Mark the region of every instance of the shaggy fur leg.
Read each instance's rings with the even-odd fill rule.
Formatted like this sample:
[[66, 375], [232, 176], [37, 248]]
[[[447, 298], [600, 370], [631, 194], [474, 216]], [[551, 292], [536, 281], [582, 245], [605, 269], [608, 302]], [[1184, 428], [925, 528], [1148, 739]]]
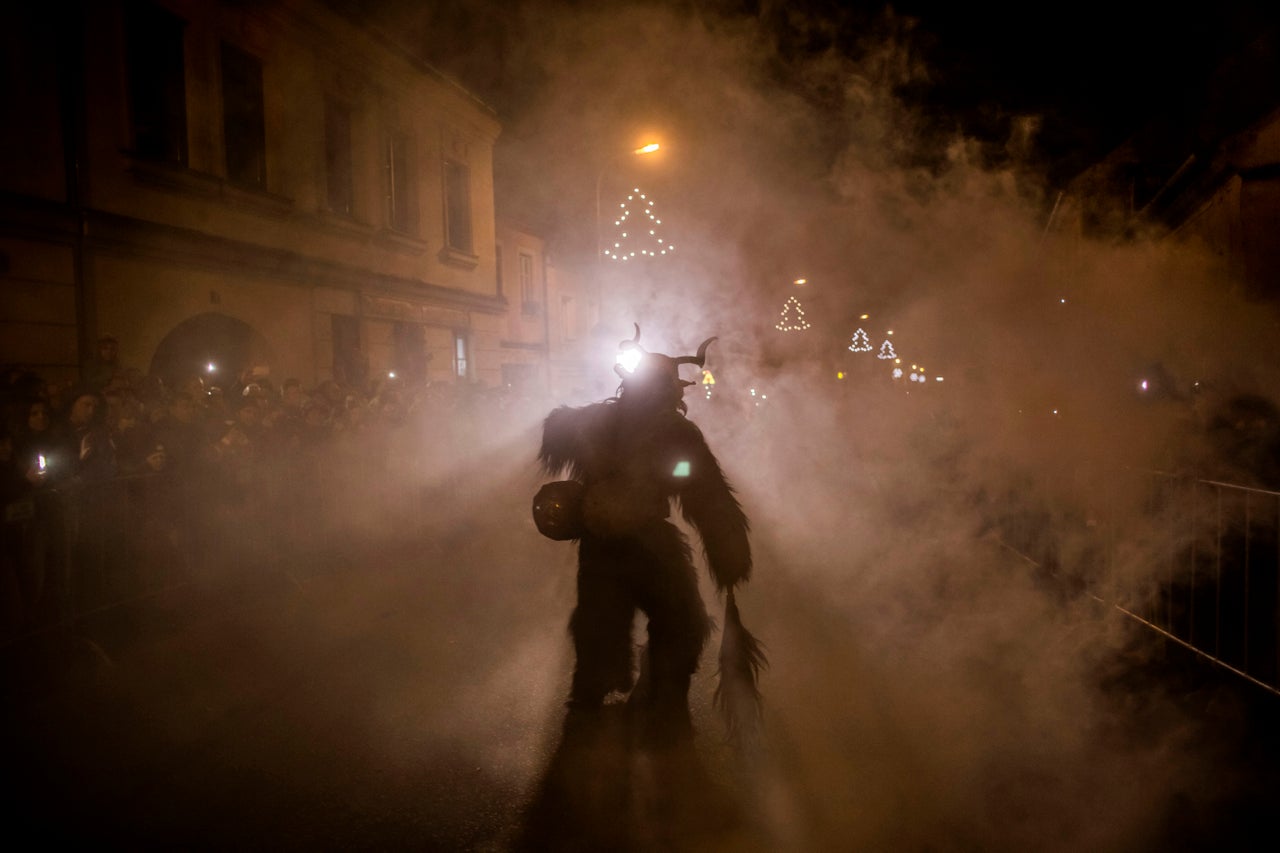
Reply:
[[610, 692], [629, 690], [632, 684], [632, 658], [631, 635], [635, 604], [619, 571], [617, 556], [610, 549], [584, 539], [580, 551], [578, 583], [578, 604], [569, 622], [576, 658], [570, 701], [574, 706], [587, 707], [600, 704]]

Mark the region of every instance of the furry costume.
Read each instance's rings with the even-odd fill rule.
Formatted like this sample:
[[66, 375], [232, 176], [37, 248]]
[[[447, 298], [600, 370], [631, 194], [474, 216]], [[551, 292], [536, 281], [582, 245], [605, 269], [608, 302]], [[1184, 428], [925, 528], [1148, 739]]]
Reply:
[[[687, 689], [712, 625], [699, 593], [688, 541], [669, 519], [670, 499], [676, 499], [685, 519], [699, 532], [711, 577], [732, 603], [732, 587], [749, 579], [752, 567], [747, 519], [698, 427], [684, 417], [683, 388], [691, 383], [678, 379], [679, 363], [702, 363], [709, 339], [694, 358], [644, 353], [633, 374], [618, 370], [623, 379], [618, 397], [579, 408], [559, 407], [545, 419], [539, 461], [551, 476], [567, 469], [576, 483], [573, 493], [579, 525], [572, 536], [579, 539], [578, 601], [569, 625], [577, 658], [569, 703], [575, 707], [597, 707], [611, 691], [627, 691], [633, 687], [631, 629], [637, 608], [648, 616], [648, 699], [656, 711], [687, 720]], [[753, 694], [755, 673], [764, 658], [748, 633], [746, 664]]]

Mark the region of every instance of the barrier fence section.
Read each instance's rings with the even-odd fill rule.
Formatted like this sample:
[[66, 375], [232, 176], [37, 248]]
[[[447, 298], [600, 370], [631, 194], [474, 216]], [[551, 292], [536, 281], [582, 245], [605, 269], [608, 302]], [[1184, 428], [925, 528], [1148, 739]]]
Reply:
[[0, 536], [0, 573], [4, 606], [0, 618], [0, 645], [73, 622], [88, 615], [186, 585], [208, 588], [317, 571], [372, 543], [404, 542], [422, 534], [424, 523], [460, 501], [459, 473], [442, 467], [440, 451], [418, 452], [421, 442], [366, 442], [325, 446], [320, 453], [261, 456], [199, 471], [165, 471], [42, 487], [5, 506]]
[[1048, 584], [1070, 595], [1086, 594], [1162, 637], [1272, 693], [1280, 696], [1280, 534], [1280, 492], [1213, 480], [1148, 471], [1129, 471], [1108, 473], [1097, 505], [1084, 515], [1046, 506], [998, 512], [992, 525], [1001, 543], [1031, 563]]
[[1131, 605], [1133, 614], [1203, 657], [1272, 692], [1280, 694], [1280, 586], [1277, 582], [1280, 558], [1280, 492], [1203, 479], [1181, 478], [1159, 473], [1148, 473], [1148, 509], [1166, 531], [1167, 548], [1154, 593], [1117, 602], [1119, 606]]

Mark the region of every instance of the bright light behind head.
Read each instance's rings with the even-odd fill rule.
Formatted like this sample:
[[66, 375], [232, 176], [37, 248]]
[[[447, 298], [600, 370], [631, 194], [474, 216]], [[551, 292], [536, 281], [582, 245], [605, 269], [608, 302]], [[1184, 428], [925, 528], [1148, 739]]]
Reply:
[[637, 367], [642, 357], [642, 351], [637, 348], [626, 348], [618, 352], [616, 362], [628, 373], [633, 373]]

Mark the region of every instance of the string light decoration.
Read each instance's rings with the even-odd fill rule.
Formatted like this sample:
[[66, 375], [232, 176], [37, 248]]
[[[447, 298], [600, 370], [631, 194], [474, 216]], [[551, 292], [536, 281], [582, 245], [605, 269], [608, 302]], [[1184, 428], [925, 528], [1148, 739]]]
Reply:
[[662, 222], [657, 216], [653, 200], [637, 186], [619, 206], [619, 211], [614, 223], [616, 233], [613, 243], [602, 250], [603, 255], [614, 261], [634, 261], [665, 256], [675, 251], [675, 246], [660, 236], [658, 228]]
[[853, 335], [851, 345], [847, 348], [852, 352], [870, 352], [873, 348], [868, 335], [863, 328], [858, 328]]
[[881, 346], [876, 358], [884, 360], [897, 359], [897, 356], [893, 346], [890, 340], [886, 339]]
[[707, 400], [711, 399], [714, 386], [716, 381], [713, 375], [709, 369], [702, 369], [702, 381], [705, 391], [705, 395]]
[[789, 296], [784, 304], [779, 321], [774, 327], [781, 331], [808, 330], [811, 324], [804, 318], [804, 311], [798, 299], [794, 296]]

